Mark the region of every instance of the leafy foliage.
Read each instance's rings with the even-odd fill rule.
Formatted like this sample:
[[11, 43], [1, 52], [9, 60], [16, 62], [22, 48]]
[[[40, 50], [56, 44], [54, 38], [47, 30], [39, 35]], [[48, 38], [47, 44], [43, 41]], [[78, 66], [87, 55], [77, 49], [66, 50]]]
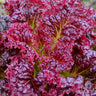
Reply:
[[[94, 29], [96, 24], [96, 13], [94, 9], [90, 7], [88, 10], [79, 0], [49, 0], [51, 1], [43, 0], [5, 0], [4, 6], [10, 17], [9, 21], [5, 22], [6, 20], [0, 23], [0, 31], [2, 28], [0, 43], [0, 75], [0, 86], [0, 96], [95, 96], [96, 94], [96, 49], [95, 51], [96, 45], [96, 33]], [[6, 23], [6, 27], [1, 26]]]

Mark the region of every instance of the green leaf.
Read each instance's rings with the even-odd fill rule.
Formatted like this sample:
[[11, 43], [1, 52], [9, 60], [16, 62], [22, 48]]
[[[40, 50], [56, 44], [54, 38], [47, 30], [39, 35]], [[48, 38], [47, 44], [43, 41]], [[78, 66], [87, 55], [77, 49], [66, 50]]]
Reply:
[[0, 79], [3, 79], [5, 76], [4, 69], [2, 68], [0, 68]]
[[2, 4], [5, 3], [5, 0], [0, 0], [1, 5]]
[[66, 70], [66, 72], [61, 72], [60, 75], [64, 78], [68, 77], [70, 73], [70, 72]]
[[94, 31], [96, 31], [96, 26], [95, 24]]
[[32, 21], [29, 20], [28, 23], [29, 21], [29, 25], [31, 25], [34, 30], [35, 35], [36, 34], [35, 29], [36, 31], [37, 27], [35, 23], [36, 16], [34, 16]]
[[66, 70], [65, 72], [61, 72], [60, 74], [63, 78], [70, 77], [76, 77], [78, 75], [76, 71], [72, 72], [70, 71], [72, 70]]
[[34, 66], [34, 76], [35, 78], [37, 74], [41, 69], [37, 66], [39, 65], [39, 61], [37, 59], [35, 62], [36, 64]]

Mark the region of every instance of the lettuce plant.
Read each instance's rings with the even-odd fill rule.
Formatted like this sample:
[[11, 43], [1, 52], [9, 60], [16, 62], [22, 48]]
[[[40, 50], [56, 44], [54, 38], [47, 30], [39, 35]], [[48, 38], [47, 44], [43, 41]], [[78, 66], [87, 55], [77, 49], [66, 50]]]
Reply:
[[7, 25], [8, 27], [1, 32], [0, 47], [0, 75], [0, 86], [0, 96], [96, 96], [96, 34], [95, 30], [96, 20], [96, 13], [94, 9], [90, 7], [88, 9], [78, 0], [49, 0], [51, 1], [43, 0], [5, 0], [4, 7], [8, 13], [10, 18]]

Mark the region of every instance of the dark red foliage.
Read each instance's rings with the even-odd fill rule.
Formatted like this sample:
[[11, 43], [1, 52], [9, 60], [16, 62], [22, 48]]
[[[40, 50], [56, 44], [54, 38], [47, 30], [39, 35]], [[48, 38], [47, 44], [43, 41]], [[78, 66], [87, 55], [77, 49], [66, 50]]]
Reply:
[[10, 17], [10, 22], [14, 23], [17, 22], [24, 22], [28, 21], [30, 25], [33, 25], [31, 26], [35, 29], [36, 28], [36, 24], [40, 18], [42, 14], [46, 9], [50, 7], [50, 5], [49, 5], [47, 0], [14, 0], [16, 1], [11, 0], [12, 1], [14, 2], [10, 2], [10, 0], [8, 0], [7, 0], [4, 5], [7, 10], [8, 11], [11, 18]]
[[[38, 87], [38, 91], [41, 95], [39, 96], [46, 96], [47, 95], [48, 96], [53, 96], [53, 94], [56, 95], [57, 95], [56, 88], [57, 83], [56, 74], [55, 75], [52, 71], [46, 70], [42, 70], [44, 71], [40, 71], [37, 75], [37, 76], [34, 80], [34, 81], [36, 85], [34, 85]], [[55, 94], [54, 93], [55, 90]], [[51, 95], [49, 95], [49, 94], [50, 94]]]
[[30, 26], [26, 23], [15, 23], [14, 25], [13, 23], [11, 27], [10, 25], [10, 28], [4, 32], [3, 37], [2, 35], [3, 40], [5, 38], [9, 38], [7, 39], [11, 41], [15, 41], [26, 42], [28, 45], [31, 41], [32, 39], [33, 41], [34, 36], [33, 29], [30, 27], [32, 26]]
[[61, 72], [65, 72], [66, 68], [68, 70], [70, 70], [74, 63], [74, 62], [70, 53], [71, 53], [71, 49], [70, 51], [67, 45], [66, 48], [63, 43], [57, 43], [56, 46], [53, 51], [51, 55], [51, 57], [52, 59], [49, 58], [44, 61], [45, 62], [40, 63], [41, 69], [45, 69], [50, 70], [54, 72], [60, 73]]
[[38, 73], [36, 78], [35, 79], [35, 83], [37, 87], [38, 85], [38, 90], [39, 90], [41, 94], [40, 96], [47, 96], [45, 95], [50, 96], [67, 96], [65, 95], [70, 96], [85, 96], [89, 95], [90, 96], [90, 95], [95, 96], [96, 92], [96, 90], [94, 90], [96, 85], [95, 85], [88, 80], [83, 79], [83, 77], [79, 75], [78, 76], [77, 78], [67, 77], [68, 78], [63, 78], [60, 76], [56, 75], [50, 71], [46, 70], [44, 70]]
[[13, 56], [19, 53], [20, 51], [20, 49], [16, 48], [9, 48], [5, 46], [4, 45], [4, 44], [0, 42], [1, 43], [0, 46], [0, 68], [3, 68], [5, 70], [7, 66], [5, 65], [10, 63], [10, 58], [9, 57]]
[[[34, 64], [33, 60], [34, 62], [36, 58], [37, 61], [39, 57], [38, 53], [35, 53], [37, 52], [28, 45], [25, 44], [27, 43], [17, 42], [6, 42], [8, 43], [4, 43], [6, 47], [10, 49], [10, 48], [14, 48], [20, 51], [16, 51], [16, 52], [20, 53], [23, 58], [26, 59], [34, 65]], [[15, 51], [14, 51], [13, 54], [16, 54], [14, 53]], [[12, 53], [11, 52], [11, 54], [12, 54]]]
[[[76, 65], [79, 66], [79, 71], [83, 71], [84, 70], [88, 71], [87, 74], [90, 73], [88, 74], [92, 74], [92, 73], [96, 74], [96, 51], [92, 50], [90, 47], [90, 42], [89, 44], [88, 39], [84, 36], [82, 36], [78, 42], [80, 43], [78, 45], [77, 43], [74, 47], [73, 57]], [[87, 69], [89, 70], [86, 70]]]
[[40, 67], [43, 71], [44, 69], [49, 70], [57, 73], [64, 72], [65, 72], [65, 69], [70, 70], [71, 66], [70, 64], [68, 65], [65, 63], [60, 63], [58, 60], [54, 59], [48, 59], [44, 61], [45, 62], [40, 63]]
[[[84, 80], [82, 76], [78, 76], [75, 80], [75, 78], [71, 78], [69, 77], [65, 78], [59, 77], [58, 80], [57, 91], [58, 89], [58, 96], [66, 96], [67, 95], [68, 96], [72, 96], [70, 95], [75, 96], [85, 96], [85, 94], [89, 94], [89, 91], [85, 92], [86, 89], [84, 88], [83, 84]], [[81, 90], [80, 91], [80, 89], [81, 89]]]
[[[30, 84], [26, 85], [27, 84], [24, 84], [28, 82], [26, 80], [30, 78], [30, 83], [31, 81], [31, 79], [34, 77], [32, 77], [34, 74], [34, 67], [33, 65], [35, 64], [35, 60], [39, 59], [38, 58], [38, 54], [27, 45], [21, 42], [22, 43], [18, 42], [14, 42], [6, 41], [8, 42], [3, 41], [1, 42], [5, 42], [3, 43], [5, 44], [0, 46], [1, 51], [0, 54], [1, 52], [1, 57], [0, 57], [2, 61], [0, 63], [1, 64], [0, 67], [0, 74], [3, 74], [1, 75], [0, 76], [0, 80], [2, 76], [3, 79], [5, 76], [4, 72], [2, 71], [4, 70], [7, 68], [6, 73], [6, 79], [9, 81], [8, 84], [6, 82], [4, 85], [7, 91], [8, 88], [8, 94], [10, 93], [10, 95], [8, 95], [8, 96], [20, 96], [23, 94], [22, 91], [25, 92], [25, 95], [24, 96], [26, 96], [26, 95], [27, 94], [27, 96], [28, 96], [31, 94], [32, 96], [36, 94], [34, 93], [35, 92], [31, 93], [34, 89], [32, 88], [31, 87], [31, 85]], [[6, 94], [7, 94], [5, 90], [4, 93], [5, 95], [3, 96], [7, 96], [7, 95]], [[16, 79], [17, 78], [21, 80], [20, 82], [18, 79], [18, 84]], [[21, 89], [22, 88], [24, 88], [25, 85], [25, 90]], [[31, 90], [29, 90], [30, 88], [32, 89]], [[17, 91], [20, 90], [20, 92]], [[17, 85], [14, 84], [16, 83]], [[20, 88], [19, 87], [17, 86], [20, 86]], [[15, 89], [17, 88], [18, 90]], [[4, 76], [2, 75], [4, 74]], [[16, 81], [14, 81], [15, 79]], [[13, 87], [14, 85], [14, 89]], [[28, 90], [26, 90], [27, 88]], [[26, 92], [25, 91], [27, 91], [27, 93]], [[2, 96], [4, 95], [0, 95]], [[1, 69], [2, 67], [2, 70]]]
[[[0, 29], [2, 32], [0, 35], [0, 96], [96, 96], [96, 34], [95, 30], [96, 18], [96, 13], [94, 9], [90, 7], [88, 9], [78, 0], [49, 0], [51, 1], [43, 0], [5, 0], [4, 6], [9, 13], [10, 18], [9, 21], [4, 19], [4, 21], [0, 19]], [[8, 22], [8, 27], [6, 26]]]
[[[74, 45], [74, 41], [77, 39], [84, 33], [92, 27], [93, 27], [94, 23], [91, 16], [90, 15], [88, 10], [77, 0], [63, 0], [61, 1], [55, 5], [54, 5], [43, 14], [42, 17], [41, 21], [38, 24], [38, 33], [41, 32], [42, 32], [43, 35], [45, 32], [51, 36], [52, 37], [49, 37], [51, 41], [51, 38], [54, 38], [54, 42], [56, 43], [60, 41], [61, 42], [62, 42], [66, 45], [67, 45], [71, 44], [69, 45], [72, 47], [71, 45]], [[41, 38], [42, 35], [38, 36]], [[46, 35], [46, 39], [47, 37], [49, 35]], [[44, 43], [43, 40], [42, 43]]]
[[7, 83], [6, 79], [2, 79], [1, 81], [0, 79], [0, 96], [9, 96], [8, 90], [6, 89], [5, 84]]
[[[71, 49], [67, 48], [70, 46], [65, 46], [65, 44], [58, 42], [60, 43], [57, 43], [52, 53], [52, 58], [54, 58], [60, 62], [61, 63], [66, 63], [66, 67], [69, 63], [71, 65], [73, 65], [74, 61], [72, 59], [71, 53]], [[67, 64], [67, 63], [68, 63], [68, 64]]]
[[95, 37], [96, 39], [95, 35], [94, 37], [95, 33], [94, 31], [90, 31], [86, 32], [86, 35], [85, 35], [88, 39], [90, 46], [91, 47], [94, 49], [96, 45], [96, 41]]
[[8, 8], [5, 10], [9, 11], [10, 15], [12, 15], [12, 14], [15, 10], [16, 9], [17, 9], [19, 4], [19, 0], [5, 0], [4, 6], [2, 6]]
[[34, 92], [33, 86], [34, 87], [32, 84], [33, 80], [32, 82], [34, 73], [34, 68], [32, 64], [29, 62], [27, 61], [29, 60], [25, 60], [20, 56], [22, 55], [18, 55], [13, 58], [12, 57], [12, 62], [11, 62], [9, 66], [8, 64], [8, 67], [6, 71], [6, 76], [7, 74], [6, 78], [10, 81], [8, 82], [10, 83], [6, 84], [6, 88], [8, 88], [8, 89], [11, 94], [10, 96], [16, 96], [14, 95], [18, 96], [22, 96], [23, 93], [23, 96], [36, 96], [36, 94]]

